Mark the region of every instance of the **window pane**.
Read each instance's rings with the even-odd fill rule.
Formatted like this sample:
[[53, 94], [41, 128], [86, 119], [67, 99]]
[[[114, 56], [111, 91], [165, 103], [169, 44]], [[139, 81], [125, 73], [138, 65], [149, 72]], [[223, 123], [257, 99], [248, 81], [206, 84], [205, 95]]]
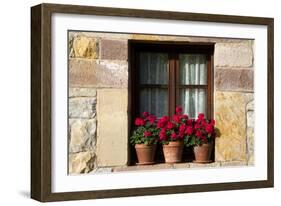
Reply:
[[144, 88], [146, 89], [141, 89], [140, 93], [139, 108], [139, 112], [141, 113], [145, 111], [146, 111], [157, 116], [158, 117], [169, 114], [168, 113], [168, 89], [148, 88]]
[[206, 55], [198, 54], [181, 54], [179, 55], [180, 73], [180, 81], [181, 85], [206, 85], [207, 83], [207, 67], [206, 63], [207, 63], [206, 59]]
[[204, 113], [206, 116], [206, 90], [204, 89], [180, 89], [180, 105], [182, 106], [183, 110], [184, 113], [189, 115], [190, 118], [197, 118], [197, 117], [199, 113]]
[[167, 84], [168, 80], [168, 74], [167, 70], [168, 66], [168, 54], [166, 53], [161, 53], [145, 52], [141, 52], [139, 55], [139, 67], [140, 84]]

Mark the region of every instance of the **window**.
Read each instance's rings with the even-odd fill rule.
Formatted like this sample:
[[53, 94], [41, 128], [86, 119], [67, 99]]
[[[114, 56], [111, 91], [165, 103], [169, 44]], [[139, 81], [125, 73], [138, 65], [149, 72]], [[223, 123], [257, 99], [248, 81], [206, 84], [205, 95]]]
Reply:
[[213, 74], [212, 63], [214, 44], [195, 44], [176, 42], [152, 42], [130, 41], [130, 53], [129, 57], [130, 65], [130, 85], [129, 83], [131, 113], [132, 120], [143, 111], [147, 111], [159, 117], [164, 115], [171, 116], [175, 113], [175, 106], [181, 105], [184, 113], [188, 114], [190, 118], [195, 118], [200, 113], [204, 113], [208, 118], [212, 118], [213, 106], [212, 94], [213, 88]]

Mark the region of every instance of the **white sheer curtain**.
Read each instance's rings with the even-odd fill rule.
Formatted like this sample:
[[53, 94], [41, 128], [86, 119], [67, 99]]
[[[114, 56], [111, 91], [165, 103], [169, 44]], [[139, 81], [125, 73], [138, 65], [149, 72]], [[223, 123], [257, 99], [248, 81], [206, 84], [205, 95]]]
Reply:
[[159, 88], [152, 87], [152, 85], [168, 85], [168, 73], [167, 69], [168, 65], [168, 55], [165, 53], [145, 52], [139, 53], [139, 67], [140, 85], [146, 85], [146, 88], [142, 88], [140, 91], [139, 112], [147, 111], [159, 117], [167, 114], [168, 109], [168, 89], [163, 87]]
[[[180, 85], [207, 85], [207, 73], [206, 56], [199, 54], [179, 54], [180, 70]], [[183, 108], [183, 112], [189, 115], [189, 117], [193, 118], [197, 117], [200, 112], [206, 114], [206, 89], [192, 88], [194, 89], [188, 88], [181, 88], [180, 91], [180, 103]]]

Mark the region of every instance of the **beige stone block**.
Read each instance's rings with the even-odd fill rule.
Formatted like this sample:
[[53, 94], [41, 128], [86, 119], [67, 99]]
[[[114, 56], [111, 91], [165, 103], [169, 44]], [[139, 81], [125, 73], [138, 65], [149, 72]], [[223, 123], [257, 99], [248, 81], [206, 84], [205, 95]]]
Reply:
[[88, 173], [94, 169], [95, 165], [95, 156], [94, 152], [89, 151], [87, 152], [81, 152], [69, 155], [69, 174], [73, 174]]
[[215, 44], [214, 63], [215, 67], [251, 67], [253, 64], [253, 54], [252, 45], [251, 41], [246, 41], [242, 43], [219, 43]]
[[176, 169], [185, 169], [190, 167], [190, 163], [175, 163], [177, 164], [173, 164], [173, 168]]
[[247, 130], [247, 156], [248, 164], [250, 165], [254, 165], [254, 128], [248, 127]]
[[77, 36], [73, 38], [70, 43], [70, 57], [75, 58], [84, 58], [97, 59], [99, 56], [99, 51], [98, 40], [95, 38], [91, 38], [83, 36]]
[[127, 60], [128, 58], [128, 41], [124, 40], [119, 40], [105, 39], [101, 39], [100, 44], [101, 49], [100, 56], [101, 54], [101, 59], [120, 60]]
[[98, 89], [97, 92], [97, 150], [97, 161], [99, 167], [108, 167], [113, 166], [126, 165], [128, 160], [128, 117], [127, 113], [128, 103], [128, 94], [127, 89]]
[[96, 97], [96, 89], [94, 88], [69, 88], [69, 97]]
[[201, 167], [208, 168], [219, 167], [220, 165], [220, 163], [218, 162], [213, 162], [211, 163], [205, 163], [207, 164], [203, 163], [205, 164], [199, 163], [190, 163], [190, 168], [203, 168]]
[[123, 88], [128, 87], [128, 61], [100, 60], [95, 60], [73, 59], [69, 59], [69, 81], [70, 87], [103, 87], [112, 88], [110, 87], [119, 88]]
[[236, 91], [249, 92], [253, 92], [254, 80], [254, 72], [252, 68], [248, 69], [233, 69], [228, 68], [224, 69], [216, 69], [215, 72], [215, 86], [216, 90], [225, 91]]
[[70, 135], [69, 142], [69, 152], [71, 153], [75, 153], [79, 152], [86, 151], [94, 150], [96, 141], [96, 120], [94, 119], [70, 119], [69, 122], [69, 130]]
[[247, 126], [246, 117], [246, 107], [247, 103], [253, 99], [253, 93], [227, 92], [215, 92], [215, 114], [216, 126], [220, 129], [221, 135], [220, 137], [216, 138], [215, 149], [215, 157], [216, 161], [246, 161], [247, 157], [247, 137], [246, 130]]
[[162, 164], [147, 165], [143, 165], [129, 166], [125, 166], [117, 167], [113, 168], [113, 171], [116, 172], [125, 172], [142, 171], [158, 170], [169, 169], [174, 169], [173, 164], [169, 164], [161, 163]]
[[69, 114], [68, 114], [70, 118], [91, 118], [95, 117], [96, 113], [96, 97], [76, 97], [74, 98], [69, 98]]
[[221, 162], [221, 166], [224, 167], [233, 167], [242, 166], [246, 166], [247, 164], [247, 162], [245, 161], [228, 161], [224, 162]]

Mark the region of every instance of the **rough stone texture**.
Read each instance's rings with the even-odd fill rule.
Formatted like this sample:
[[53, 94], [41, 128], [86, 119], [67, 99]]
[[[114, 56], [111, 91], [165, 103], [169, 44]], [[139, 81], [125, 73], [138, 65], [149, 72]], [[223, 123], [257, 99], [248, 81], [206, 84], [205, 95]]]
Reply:
[[[149, 170], [155, 170], [170, 169], [174, 169], [173, 164], [169, 164], [161, 163], [159, 164], [149, 165], [145, 165], [129, 166], [117, 167], [113, 168], [113, 172], [117, 172], [132, 171]], [[188, 167], [188, 163], [183, 165], [187, 166], [186, 167], [186, 168]]]
[[70, 87], [105, 87], [124, 88], [128, 86], [128, 62], [126, 61], [101, 60], [96, 60], [92, 61], [79, 59], [69, 59], [69, 81]]
[[246, 118], [246, 107], [247, 103], [253, 99], [253, 93], [227, 92], [215, 92], [215, 112], [216, 126], [221, 130], [221, 137], [216, 138], [215, 151], [215, 161], [247, 161], [247, 147]]
[[88, 172], [92, 171], [95, 165], [95, 156], [94, 152], [89, 151], [87, 152], [82, 152], [71, 154], [69, 156], [69, 174], [90, 173]]
[[94, 119], [70, 119], [69, 122], [69, 130], [70, 135], [69, 144], [69, 152], [71, 153], [75, 153], [85, 151], [94, 150], [96, 141], [96, 120]]
[[96, 97], [96, 89], [94, 88], [69, 88], [69, 97]]
[[220, 163], [218, 162], [213, 162], [211, 163], [206, 164], [194, 163], [190, 163], [190, 168], [198, 168], [205, 167], [203, 168], [214, 167], [219, 167], [220, 165]]
[[173, 168], [176, 169], [182, 169], [189, 168], [190, 167], [190, 163], [176, 163], [178, 164], [173, 164]]
[[247, 91], [245, 92], [253, 91], [254, 78], [254, 74], [253, 69], [216, 69], [215, 72], [215, 86], [216, 90], [225, 91]]
[[91, 38], [83, 36], [77, 36], [71, 40], [70, 43], [70, 57], [73, 58], [86, 58], [95, 59], [99, 57], [99, 51], [98, 40], [94, 38]]
[[128, 160], [128, 117], [127, 113], [128, 101], [128, 93], [127, 89], [99, 89], [97, 92], [97, 117], [98, 121], [97, 134], [97, 161], [99, 167], [108, 167], [113, 166], [126, 165]]
[[251, 41], [245, 41], [247, 42], [239, 43], [219, 43], [215, 44], [214, 65], [218, 67], [251, 67], [253, 64], [253, 56], [252, 45]]
[[69, 118], [91, 118], [95, 117], [96, 103], [96, 98], [94, 97], [91, 98], [87, 97], [77, 97], [73, 98], [69, 98]]
[[255, 125], [254, 120], [254, 101], [252, 101], [248, 103], [246, 107], [247, 117], [247, 156], [249, 166], [254, 164], [254, 123]]
[[221, 162], [221, 166], [225, 167], [229, 167], [236, 166], [234, 167], [239, 166], [246, 166], [247, 164], [247, 162], [245, 161], [228, 161], [224, 162]]
[[120, 60], [127, 60], [128, 58], [128, 41], [124, 40], [117, 40], [101, 39], [100, 45], [101, 49], [101, 59]]
[[90, 172], [93, 173], [109, 173], [113, 172], [113, 169], [109, 167], [102, 167], [100, 168], [96, 168], [92, 171]]

